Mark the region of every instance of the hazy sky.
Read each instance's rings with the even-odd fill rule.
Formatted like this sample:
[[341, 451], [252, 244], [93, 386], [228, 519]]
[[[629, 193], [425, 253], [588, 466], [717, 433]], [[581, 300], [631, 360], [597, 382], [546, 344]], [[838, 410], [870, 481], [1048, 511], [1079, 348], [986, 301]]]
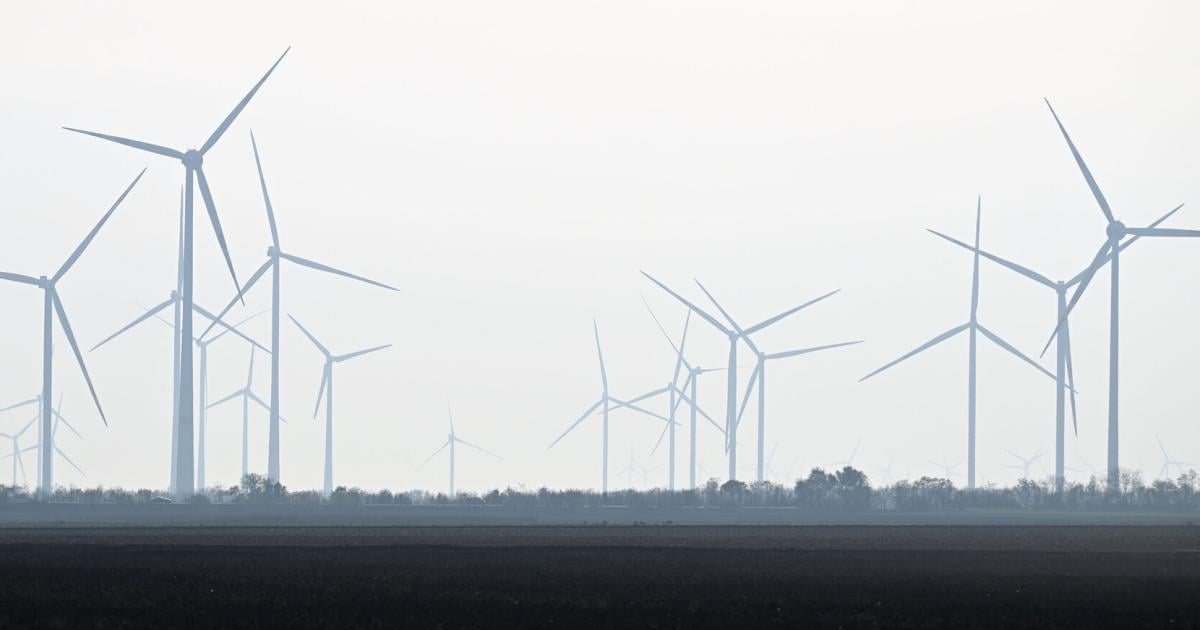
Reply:
[[[66, 124], [183, 148], [198, 146], [287, 45], [293, 50], [204, 163], [237, 269], [245, 280], [262, 261], [270, 238], [249, 146], [255, 129], [286, 250], [397, 285], [397, 294], [289, 266], [283, 273], [283, 305], [337, 353], [388, 342], [393, 348], [337, 367], [335, 484], [443, 489], [447, 459], [416, 466], [445, 440], [448, 396], [460, 436], [505, 456], [501, 462], [462, 448], [458, 474], [460, 488], [600, 486], [600, 421], [595, 417], [549, 452], [546, 447], [601, 392], [591, 322], [598, 321], [613, 394], [629, 398], [669, 380], [673, 355], [641, 305], [643, 295], [676, 335], [685, 311], [637, 273], [644, 269], [699, 301], [698, 276], [742, 322], [755, 322], [834, 288], [843, 292], [759, 336], [768, 351], [860, 338], [860, 346], [778, 363], [770, 368], [767, 445], [778, 445], [775, 468], [802, 470], [846, 458], [861, 437], [857, 466], [874, 472], [895, 453], [895, 476], [933, 474], [932, 460], [965, 458], [967, 344], [961, 337], [862, 384], [859, 377], [968, 317], [971, 257], [923, 231], [929, 226], [967, 239], [982, 194], [984, 246], [1056, 278], [1082, 270], [1105, 236], [1102, 217], [1041, 99], [1050, 97], [1121, 219], [1142, 226], [1180, 202], [1200, 203], [1194, 3], [1039, 3], [551, 2], [357, 3], [332, 14], [316, 3], [22, 3], [7, 5], [0, 20], [0, 270], [52, 274], [141, 167], [150, 171], [59, 288], [81, 344], [89, 347], [168, 294], [174, 282], [179, 163], [60, 130]], [[1122, 263], [1122, 464], [1158, 472], [1157, 435], [1182, 461], [1200, 459], [1198, 292], [1193, 282], [1200, 244], [1180, 239], [1135, 244]], [[151, 322], [86, 357], [112, 426], [104, 428], [61, 336], [55, 373], [68, 416], [87, 440], [59, 432], [59, 444], [89, 475], [55, 465], [60, 483], [164, 487], [169, 469], [171, 353], [168, 327]], [[1054, 392], [1051, 380], [981, 340], [978, 430], [979, 481], [1010, 482], [1019, 474], [1005, 450], [1050, 452], [1042, 462], [1052, 470]], [[290, 488], [320, 487], [324, 422], [311, 419], [323, 359], [291, 324], [283, 332], [282, 477]], [[1071, 322], [1080, 405], [1079, 436], [1067, 439], [1068, 466], [1104, 465], [1107, 356], [1107, 272], [1101, 273]], [[40, 388], [41, 294], [31, 287], [0, 283], [0, 404], [30, 397]], [[985, 262], [980, 320], [1026, 352], [1037, 353], [1053, 325], [1054, 293]], [[208, 482], [234, 483], [240, 468], [240, 404], [210, 413]], [[637, 415], [613, 414], [610, 469], [666, 461], [649, 453], [661, 425]], [[203, 212], [197, 214], [197, 301], [212, 310], [229, 299], [233, 287]], [[244, 381], [249, 347], [225, 338], [211, 350], [210, 397], [220, 397]], [[726, 339], [695, 320], [688, 356], [702, 366], [724, 364]], [[724, 378], [714, 373], [701, 381], [700, 404], [718, 419], [724, 408]], [[266, 413], [251, 417], [251, 468], [266, 471]], [[725, 470], [719, 433], [703, 430], [700, 458], [710, 475]], [[753, 464], [754, 422], [740, 432], [740, 462]], [[1192, 205], [1170, 221], [1176, 227], [1200, 227], [1200, 209]], [[264, 283], [235, 318], [270, 306]], [[267, 343], [269, 318], [260, 316], [246, 330]], [[270, 371], [260, 359], [255, 380], [265, 398]], [[16, 428], [28, 417], [0, 414], [0, 431]], [[665, 467], [648, 480], [665, 486]]]

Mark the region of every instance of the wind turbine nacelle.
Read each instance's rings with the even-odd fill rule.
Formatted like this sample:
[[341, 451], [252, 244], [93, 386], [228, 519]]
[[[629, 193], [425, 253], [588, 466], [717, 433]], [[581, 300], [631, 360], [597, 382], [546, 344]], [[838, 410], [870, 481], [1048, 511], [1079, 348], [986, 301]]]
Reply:
[[181, 160], [184, 165], [190, 169], [195, 170], [200, 168], [203, 163], [203, 154], [199, 151], [194, 149], [190, 149], [185, 152]]

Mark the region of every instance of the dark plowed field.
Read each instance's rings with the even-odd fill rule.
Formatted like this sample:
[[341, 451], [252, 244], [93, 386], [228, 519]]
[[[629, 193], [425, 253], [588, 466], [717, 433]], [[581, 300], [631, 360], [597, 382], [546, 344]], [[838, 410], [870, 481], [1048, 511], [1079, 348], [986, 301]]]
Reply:
[[270, 528], [0, 530], [0, 627], [495, 627], [499, 626], [626, 627], [997, 627], [1197, 627], [1200, 620], [1200, 527], [626, 527], [553, 528]]

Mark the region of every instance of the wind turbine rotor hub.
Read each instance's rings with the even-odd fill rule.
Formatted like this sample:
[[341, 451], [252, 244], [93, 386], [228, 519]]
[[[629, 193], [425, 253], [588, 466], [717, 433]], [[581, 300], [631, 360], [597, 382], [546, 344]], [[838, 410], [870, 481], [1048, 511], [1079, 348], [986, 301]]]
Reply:
[[1112, 221], [1107, 228], [1107, 234], [1111, 240], [1119, 240], [1126, 236], [1127, 230], [1125, 224], [1119, 221]]
[[203, 155], [198, 150], [190, 149], [184, 155], [182, 159], [183, 164], [189, 168], [195, 170], [200, 168], [203, 163]]

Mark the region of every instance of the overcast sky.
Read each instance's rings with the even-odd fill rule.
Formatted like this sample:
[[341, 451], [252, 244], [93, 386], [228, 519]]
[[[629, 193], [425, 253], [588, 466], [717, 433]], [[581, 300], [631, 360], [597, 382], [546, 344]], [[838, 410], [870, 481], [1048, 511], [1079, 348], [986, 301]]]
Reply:
[[[931, 227], [968, 239], [981, 194], [984, 247], [1060, 279], [1082, 270], [1104, 238], [1104, 220], [1041, 99], [1049, 96], [1121, 219], [1138, 226], [1187, 201], [1169, 226], [1200, 227], [1199, 93], [1195, 85], [1197, 9], [1193, 3], [1039, 3], [551, 2], [357, 3], [332, 14], [316, 3], [22, 3], [6, 6], [0, 24], [0, 270], [51, 275], [140, 168], [146, 175], [59, 288], [81, 345], [89, 347], [168, 295], [174, 282], [178, 192], [184, 171], [177, 162], [60, 130], [64, 124], [185, 148], [198, 147], [287, 45], [293, 50], [204, 163], [236, 267], [243, 280], [263, 261], [270, 236], [251, 156], [250, 129], [257, 136], [285, 250], [396, 285], [397, 294], [291, 266], [283, 272], [283, 306], [338, 353], [389, 342], [392, 349], [337, 366], [334, 483], [371, 488], [445, 488], [447, 459], [416, 467], [446, 439], [448, 397], [460, 436], [505, 457], [459, 450], [459, 488], [600, 486], [600, 421], [593, 417], [550, 451], [546, 446], [599, 396], [601, 386], [591, 326], [597, 319], [614, 396], [631, 397], [669, 381], [674, 357], [641, 304], [646, 298], [673, 335], [682, 329], [684, 310], [637, 273], [646, 270], [699, 302], [698, 277], [742, 323], [756, 322], [835, 288], [842, 293], [759, 334], [767, 352], [859, 338], [862, 344], [771, 365], [766, 440], [781, 474], [846, 459], [861, 438], [856, 465], [873, 473], [893, 457], [897, 477], [935, 474], [931, 460], [966, 458], [966, 337], [956, 339], [862, 384], [859, 377], [969, 317], [970, 256], [924, 232]], [[1155, 474], [1161, 464], [1157, 435], [1180, 460], [1200, 461], [1198, 290], [1194, 282], [1200, 242], [1140, 241], [1122, 259], [1122, 463]], [[55, 465], [61, 484], [165, 487], [169, 470], [171, 353], [168, 327], [151, 322], [86, 357], [111, 424], [104, 428], [60, 335], [55, 375], [66, 415], [86, 439], [59, 432], [59, 444], [88, 474]], [[1053, 458], [1053, 381], [981, 340], [978, 427], [979, 482], [1011, 483], [1019, 474], [1005, 449]], [[311, 419], [323, 359], [290, 323], [282, 333], [282, 481], [291, 488], [320, 487], [325, 422]], [[1106, 428], [1108, 275], [1102, 271], [1071, 322], [1079, 400], [1079, 436], [1067, 439], [1068, 466], [1103, 468]], [[0, 405], [37, 394], [41, 377], [41, 294], [32, 287], [0, 283]], [[985, 262], [980, 321], [1026, 352], [1036, 355], [1054, 323], [1054, 293]], [[637, 415], [613, 414], [609, 469], [665, 463], [665, 451], [649, 455], [662, 424]], [[209, 414], [208, 481], [234, 484], [240, 470], [240, 405]], [[234, 290], [203, 212], [197, 214], [197, 303], [218, 309]], [[244, 382], [249, 346], [227, 337], [211, 349], [210, 397], [221, 397]], [[725, 364], [725, 336], [693, 320], [688, 359], [707, 367]], [[266, 472], [266, 413], [251, 411], [250, 468]], [[702, 426], [700, 459], [709, 475], [724, 474], [721, 437]], [[719, 419], [725, 404], [720, 373], [702, 379], [699, 403]], [[740, 434], [740, 463], [752, 465], [756, 428], [747, 420]], [[270, 307], [265, 282], [234, 317]], [[0, 431], [18, 428], [32, 413], [0, 414]], [[260, 316], [246, 330], [266, 344], [270, 318]], [[260, 356], [255, 385], [266, 398], [270, 370]], [[685, 432], [680, 432], [679, 479], [686, 479]], [[662, 466], [646, 482], [666, 485]]]

